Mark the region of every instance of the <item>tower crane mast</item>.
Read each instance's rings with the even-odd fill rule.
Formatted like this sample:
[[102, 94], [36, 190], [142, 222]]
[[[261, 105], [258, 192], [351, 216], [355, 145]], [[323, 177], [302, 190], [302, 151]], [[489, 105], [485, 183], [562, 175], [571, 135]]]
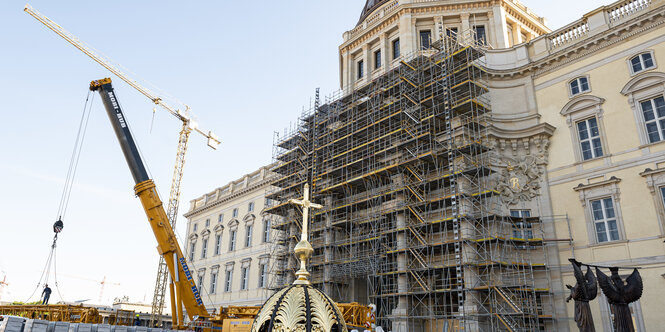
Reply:
[[[189, 108], [186, 104], [184, 111], [170, 105], [155, 93], [141, 85], [124, 73], [109, 60], [98, 54], [75, 36], [47, 17], [35, 10], [30, 5], [26, 5], [24, 11], [29, 14], [92, 59], [155, 103], [177, 118], [182, 122], [182, 128], [179, 135], [175, 164], [167, 208], [167, 216], [172, 228], [175, 228], [180, 196], [180, 189], [187, 152], [189, 136], [194, 131], [207, 138], [207, 143], [211, 148], [216, 149], [220, 142], [218, 138], [213, 132], [201, 130], [189, 114]], [[174, 306], [178, 305], [175, 300], [175, 293], [173, 281], [169, 282], [168, 269], [163, 256], [160, 256], [151, 313], [151, 327], [159, 319], [164, 308], [166, 285], [170, 284], [170, 290], [172, 311], [177, 310]]]

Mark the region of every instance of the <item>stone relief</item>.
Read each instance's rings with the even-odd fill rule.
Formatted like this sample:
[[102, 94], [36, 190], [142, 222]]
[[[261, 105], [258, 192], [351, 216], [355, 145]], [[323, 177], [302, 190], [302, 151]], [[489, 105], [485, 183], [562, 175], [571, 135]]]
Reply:
[[[547, 150], [549, 143], [549, 139], [528, 140], [523, 145], [524, 149], [518, 149], [517, 139], [510, 142], [510, 149], [506, 149], [506, 141], [498, 141], [493, 145], [494, 150], [490, 152], [492, 165], [499, 170], [499, 175], [497, 180], [496, 189], [499, 193], [501, 202], [507, 205], [515, 205], [522, 201], [530, 201], [539, 194], [541, 178], [545, 172], [545, 167], [547, 163]], [[512, 150], [512, 156], [505, 155], [504, 153]], [[532, 155], [530, 147], [535, 147], [535, 153]]]

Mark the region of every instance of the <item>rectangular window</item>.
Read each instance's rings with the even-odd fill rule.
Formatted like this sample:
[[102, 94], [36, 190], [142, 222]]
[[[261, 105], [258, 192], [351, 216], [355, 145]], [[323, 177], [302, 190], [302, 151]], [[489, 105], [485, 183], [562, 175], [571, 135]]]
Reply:
[[360, 79], [364, 77], [364, 62], [365, 61], [361, 60], [357, 62], [357, 78]]
[[398, 37], [397, 39], [396, 39], [392, 41], [392, 50], [393, 60], [399, 58], [401, 53], [400, 52], [400, 41]]
[[222, 239], [221, 235], [216, 235], [215, 240], [215, 255], [219, 255], [221, 252], [221, 243]]
[[661, 198], [663, 201], [664, 207], [665, 205], [665, 185], [664, 187], [660, 187], [661, 194]]
[[374, 52], [374, 59], [375, 69], [376, 69], [380, 68], [382, 64], [381, 61], [381, 50], [378, 50]]
[[266, 243], [270, 241], [270, 232], [271, 224], [270, 219], [265, 219], [264, 221], [263, 238], [263, 242]]
[[196, 232], [198, 228], [198, 224], [196, 222], [193, 226], [193, 232]]
[[249, 202], [248, 206], [248, 210], [249, 212], [253, 212], [254, 210], [254, 202]]
[[206, 219], [205, 223], [205, 227], [208, 228], [210, 224], [210, 219]]
[[267, 279], [267, 268], [266, 264], [260, 264], [259, 267], [260, 271], [259, 278], [259, 282], [258, 287], [260, 288], [264, 288], [266, 287]]
[[203, 239], [202, 242], [202, 246], [201, 259], [206, 258], [207, 254], [207, 251], [208, 239]]
[[218, 219], [218, 223], [224, 222], [223, 221], [224, 214], [223, 216], [223, 214], [219, 214]]
[[[524, 221], [514, 222], [513, 229], [513, 238], [522, 239], [532, 239], [533, 237], [532, 224], [528, 222]], [[516, 218], [530, 218], [530, 210], [511, 210], [510, 213], [511, 217]]]
[[199, 293], [202, 293], [202, 287], [204, 279], [204, 277], [205, 276], [202, 275], [198, 276], [198, 283], [197, 285]]
[[252, 233], [253, 228], [252, 225], [248, 225], [247, 227], [246, 225], [246, 234], [245, 243], [245, 247], [250, 247], [252, 242]]
[[237, 218], [238, 216], [239, 211], [238, 208], [234, 208], [232, 212], [232, 216], [233, 218]]
[[248, 286], [248, 280], [249, 276], [248, 275], [248, 271], [249, 267], [242, 267], [241, 272], [241, 290], [247, 290]]
[[190, 245], [189, 260], [192, 261], [194, 260], [195, 244], [195, 242], [191, 242]]
[[484, 25], [473, 26], [476, 40], [477, 43], [481, 45], [485, 45], [487, 44], [486, 35], [486, 30]]
[[583, 160], [587, 160], [603, 156], [603, 151], [596, 118], [594, 117], [577, 123], [578, 136], [581, 148], [581, 152]]
[[232, 274], [232, 270], [227, 270], [226, 272], [224, 290], [226, 292], [230, 292], [231, 290]]
[[431, 40], [431, 30], [423, 30], [419, 32], [420, 40], [420, 45], [422, 50], [428, 49], [430, 48]]
[[529, 218], [530, 216], [530, 210], [511, 210], [510, 213], [511, 217], [518, 218]]
[[229, 236], [230, 236], [229, 247], [229, 251], [235, 251], [236, 237], [237, 230], [231, 230]]
[[665, 99], [661, 96], [656, 98], [644, 101], [640, 103], [646, 127], [647, 135], [651, 144], [665, 139]]
[[612, 198], [603, 198], [605, 199], [592, 200], [591, 202], [592, 213], [595, 227], [597, 242], [599, 243], [619, 240], [619, 231]]
[[218, 272], [211, 272], [210, 288], [209, 292], [213, 295], [216, 291], [217, 273]]

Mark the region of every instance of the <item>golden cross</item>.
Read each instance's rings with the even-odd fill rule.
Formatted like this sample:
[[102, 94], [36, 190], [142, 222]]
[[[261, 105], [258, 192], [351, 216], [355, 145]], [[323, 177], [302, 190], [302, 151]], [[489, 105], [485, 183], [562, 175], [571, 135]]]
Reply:
[[310, 284], [308, 278], [310, 275], [306, 268], [306, 261], [311, 258], [314, 250], [308, 240], [308, 222], [309, 208], [320, 209], [324, 206], [311, 202], [309, 199], [310, 192], [309, 191], [309, 185], [305, 183], [303, 198], [302, 200], [292, 199], [289, 202], [303, 207], [303, 213], [302, 234], [301, 239], [294, 249], [294, 252], [300, 261], [300, 269], [295, 273], [297, 277], [293, 284]]
[[302, 236], [301, 240], [307, 240], [308, 226], [308, 222], [309, 210], [310, 208], [317, 209], [322, 209], [323, 207], [322, 205], [311, 202], [309, 199], [310, 192], [309, 191], [309, 184], [304, 184], [304, 196], [302, 200], [293, 199], [289, 200], [289, 202], [297, 205], [301, 205], [303, 208], [303, 217], [302, 232]]

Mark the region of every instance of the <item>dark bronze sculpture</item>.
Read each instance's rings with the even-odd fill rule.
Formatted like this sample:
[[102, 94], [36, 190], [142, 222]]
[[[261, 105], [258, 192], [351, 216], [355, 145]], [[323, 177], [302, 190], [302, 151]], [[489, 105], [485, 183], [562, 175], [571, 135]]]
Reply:
[[569, 259], [573, 266], [574, 274], [576, 281], [576, 286], [565, 285], [571, 292], [569, 296], [566, 300], [568, 303], [572, 298], [575, 302], [574, 318], [580, 331], [581, 332], [595, 332], [595, 328], [589, 304], [590, 301], [596, 298], [598, 289], [597, 290], [596, 278], [588, 265], [586, 274], [582, 274], [581, 266], [582, 264], [574, 259]]
[[598, 282], [609, 303], [614, 314], [614, 318], [613, 325], [616, 332], [635, 332], [630, 310], [629, 304], [640, 299], [643, 291], [643, 285], [641, 277], [637, 269], [634, 269], [631, 275], [627, 278], [625, 284], [618, 273], [618, 267], [610, 267], [611, 277], [607, 276], [596, 267], [596, 273], [598, 277]]

